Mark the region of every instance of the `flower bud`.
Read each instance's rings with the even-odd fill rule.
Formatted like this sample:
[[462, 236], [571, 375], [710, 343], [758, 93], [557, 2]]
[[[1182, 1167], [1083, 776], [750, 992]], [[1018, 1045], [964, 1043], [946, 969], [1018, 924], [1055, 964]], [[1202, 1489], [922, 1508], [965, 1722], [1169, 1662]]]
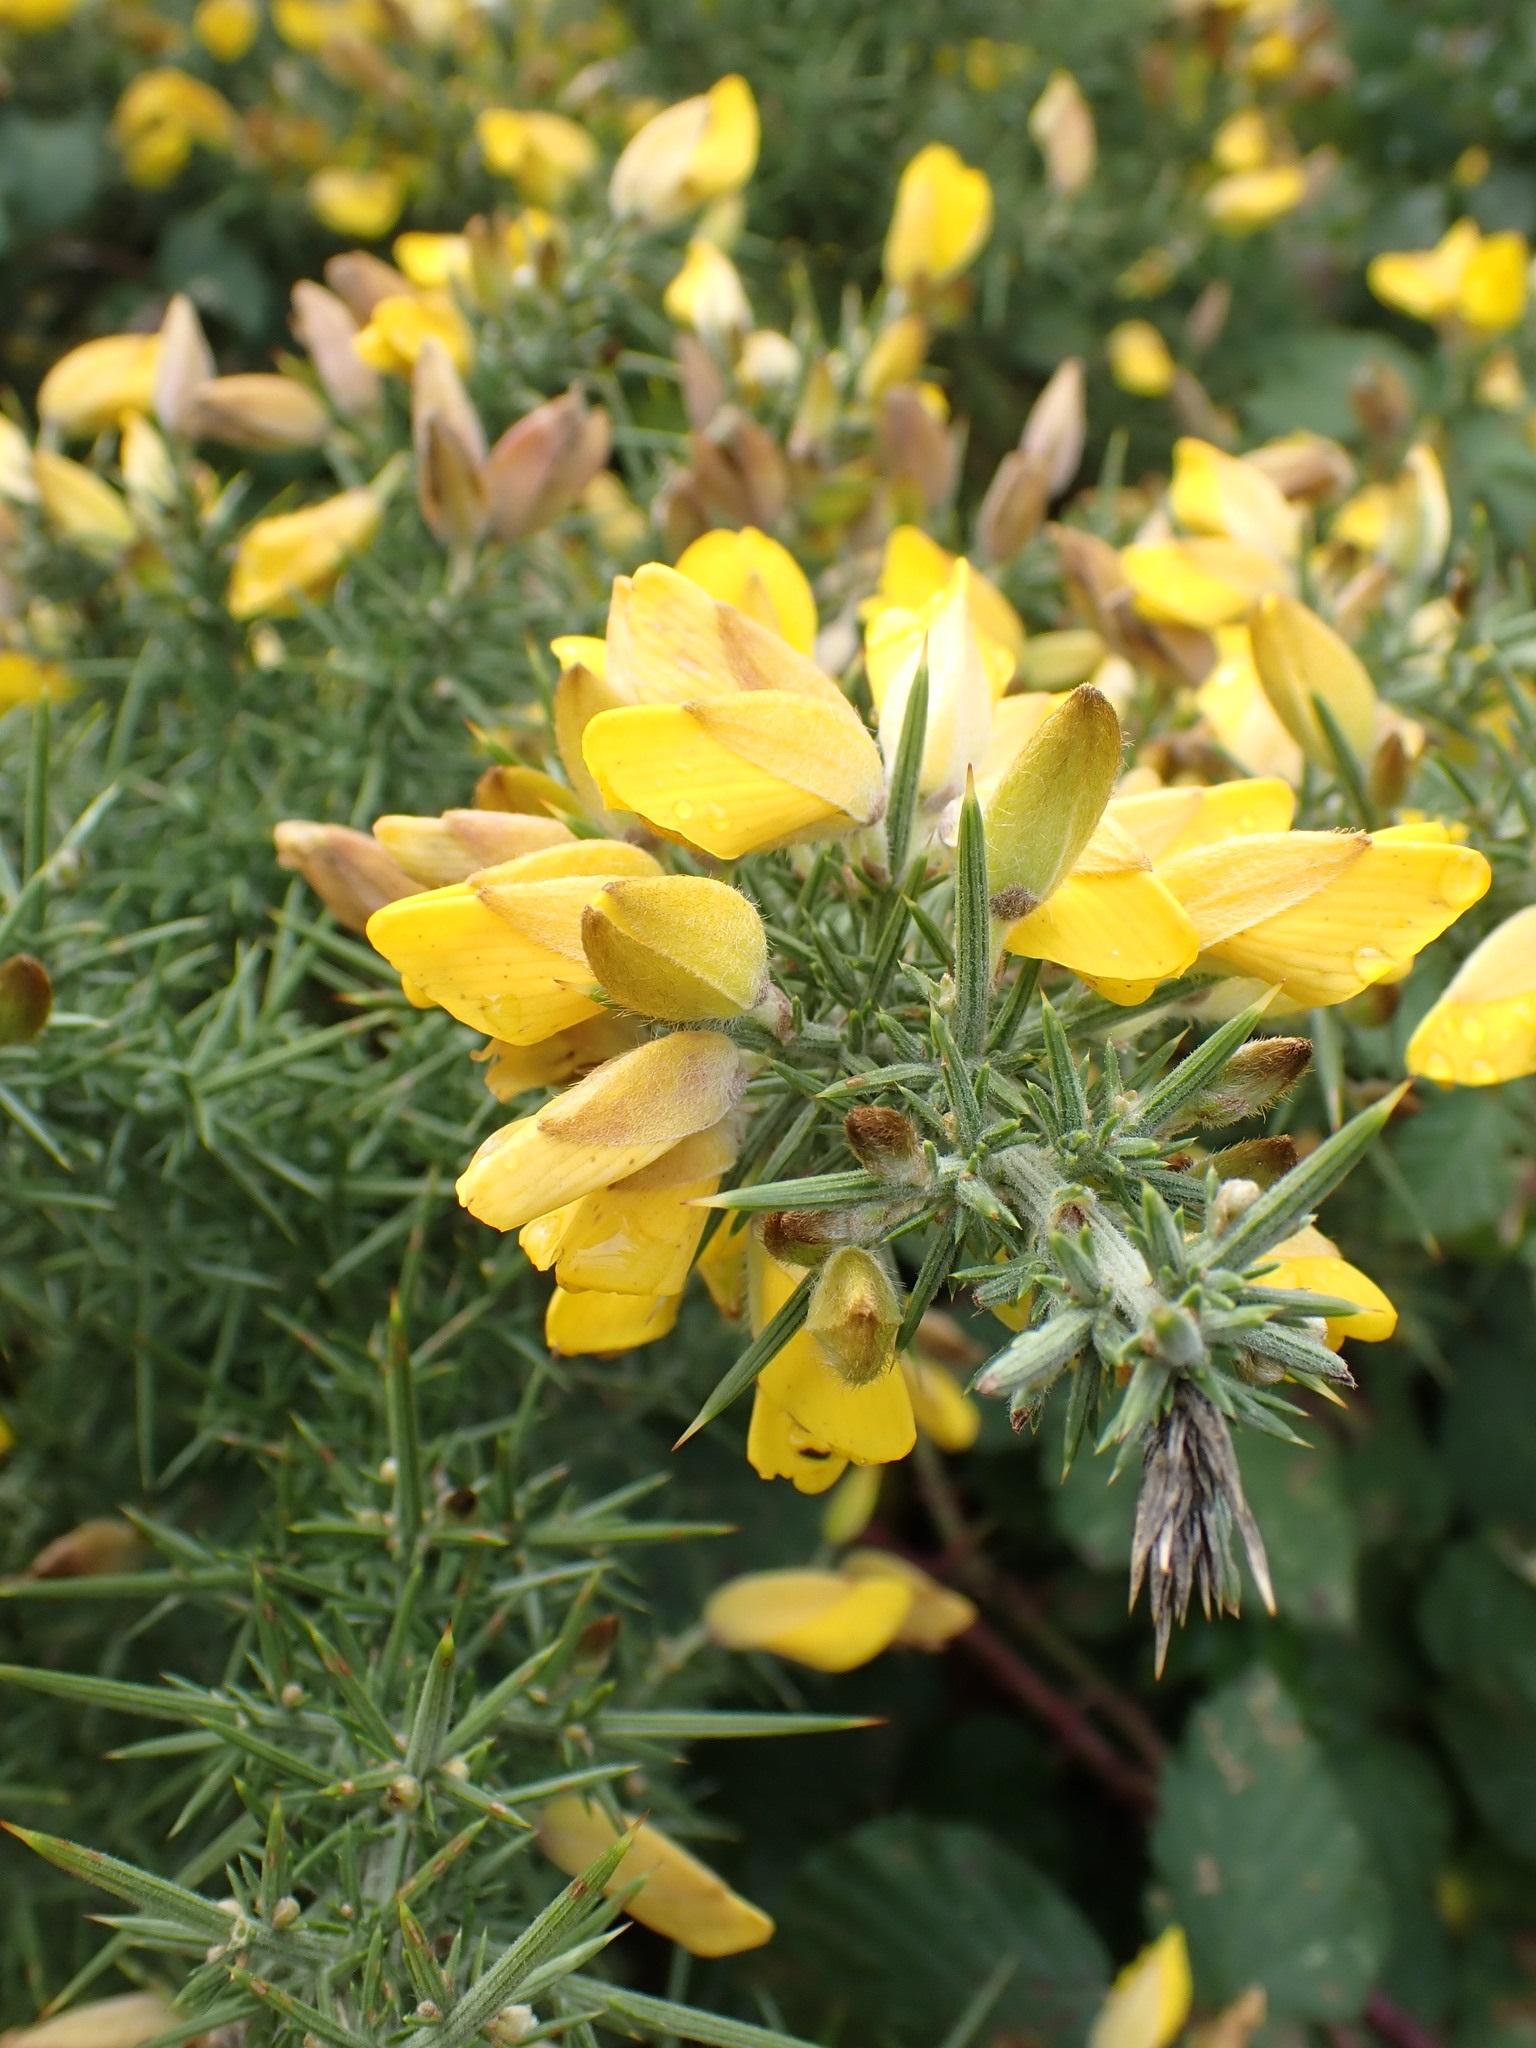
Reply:
[[611, 444], [611, 422], [604, 408], [590, 408], [575, 387], [535, 409], [502, 435], [490, 452], [484, 468], [492, 531], [503, 541], [519, 540], [547, 525], [570, 509], [594, 476], [606, 465]]
[[164, 439], [156, 427], [144, 415], [132, 414], [125, 421], [120, 446], [119, 461], [131, 509], [138, 519], [152, 521], [160, 513], [176, 505], [179, 491], [177, 472]]
[[51, 1013], [53, 997], [50, 977], [41, 962], [28, 954], [15, 954], [0, 963], [0, 1046], [28, 1043], [40, 1035]]
[[51, 1542], [33, 1558], [26, 1575], [35, 1579], [73, 1579], [131, 1571], [143, 1558], [146, 1546], [136, 1527], [115, 1517], [89, 1520]]
[[725, 401], [726, 391], [725, 377], [714, 355], [691, 333], [683, 332], [676, 337], [675, 354], [685, 412], [691, 429], [700, 433], [707, 428]]
[[917, 1132], [909, 1120], [898, 1111], [879, 1105], [860, 1105], [849, 1111], [844, 1120], [844, 1132], [850, 1147], [866, 1170], [892, 1183], [905, 1186], [924, 1184], [927, 1178], [927, 1166]]
[[291, 324], [295, 336], [307, 352], [331, 406], [344, 417], [354, 419], [377, 412], [381, 401], [382, 381], [379, 373], [356, 354], [353, 343], [360, 328], [344, 300], [314, 281], [301, 280], [293, 286]]
[[1204, 1164], [1215, 1171], [1222, 1181], [1249, 1180], [1266, 1189], [1297, 1165], [1299, 1157], [1295, 1142], [1287, 1133], [1278, 1136], [1244, 1141], [1209, 1155]]
[[451, 358], [440, 342], [428, 339], [418, 356], [412, 373], [412, 428], [418, 500], [425, 524], [439, 542], [456, 552], [472, 548], [485, 529], [490, 510], [485, 480], [486, 444], [481, 424]]
[[742, 1016], [763, 1002], [769, 989], [766, 934], [756, 909], [741, 892], [723, 883], [700, 877], [678, 875], [619, 879], [608, 883], [582, 914], [581, 937], [587, 959], [608, 995], [623, 1008], [676, 1023]]
[[1048, 180], [1056, 193], [1071, 197], [1090, 181], [1096, 164], [1096, 131], [1091, 110], [1071, 72], [1056, 70], [1029, 115], [1028, 128], [1045, 161]]
[[420, 1807], [423, 1796], [423, 1788], [419, 1779], [411, 1773], [401, 1772], [391, 1779], [384, 1792], [384, 1804], [391, 1811], [397, 1813], [412, 1813]]
[[513, 2048], [533, 2031], [538, 2023], [533, 2006], [523, 2003], [504, 2006], [488, 2024], [484, 2031], [499, 2048]]
[[919, 150], [902, 171], [883, 253], [883, 268], [887, 282], [898, 290], [917, 295], [951, 282], [968, 267], [988, 239], [993, 221], [993, 193], [985, 172], [967, 165], [955, 150], [946, 144], [930, 143]]
[[1290, 1091], [1311, 1063], [1312, 1043], [1304, 1038], [1267, 1037], [1255, 1039], [1238, 1049], [1214, 1080], [1184, 1105], [1180, 1122], [1183, 1127], [1198, 1125], [1220, 1127], [1263, 1112]]
[[743, 334], [753, 325], [752, 310], [736, 267], [722, 249], [701, 236], [690, 239], [683, 264], [663, 294], [663, 309], [676, 326], [689, 328], [708, 342], [722, 345], [731, 337]]
[[7, 2048], [136, 2048], [175, 2028], [184, 2016], [167, 1998], [156, 1992], [132, 1992], [73, 2005], [47, 2019], [6, 2031], [0, 2038]]
[[1049, 497], [1059, 497], [1074, 480], [1081, 463], [1087, 428], [1084, 366], [1081, 358], [1071, 356], [1058, 365], [1031, 408], [1019, 441], [1019, 452], [1039, 459], [1046, 471]]
[[484, 809], [449, 810], [437, 818], [392, 814], [374, 820], [373, 836], [404, 874], [423, 889], [435, 889], [464, 881], [480, 870], [571, 839], [570, 829], [554, 819], [533, 814]]
[[1378, 699], [1368, 672], [1348, 644], [1316, 614], [1296, 599], [1271, 593], [1259, 599], [1250, 621], [1253, 656], [1265, 694], [1283, 724], [1315, 766], [1336, 771], [1335, 750], [1313, 704], [1314, 696], [1324, 703], [1357, 762], [1368, 762], [1374, 749]]
[[697, 495], [716, 523], [737, 526], [751, 525], [768, 531], [777, 525], [789, 498], [789, 474], [785, 459], [773, 437], [751, 415], [732, 405], [718, 411], [707, 431], [692, 436], [691, 461]]
[[705, 203], [744, 187], [756, 166], [760, 141], [760, 122], [756, 102], [745, 79], [733, 73], [717, 81], [708, 92], [666, 107], [632, 136], [615, 165], [609, 188], [610, 205], [618, 219], [636, 218], [648, 226], [663, 226]]
[[1060, 709], [1052, 713], [1002, 774], [989, 797], [985, 812], [988, 879], [993, 919], [1012, 924], [1044, 901], [1071, 870], [1099, 822], [1120, 769], [1121, 733], [1113, 708], [1097, 691], [1086, 685], [1074, 690]]
[[826, 1361], [849, 1386], [868, 1384], [888, 1369], [894, 1360], [894, 1340], [901, 1321], [901, 1304], [884, 1266], [870, 1253], [853, 1245], [834, 1252], [823, 1265], [811, 1295], [805, 1327]]
[[874, 339], [859, 369], [856, 385], [858, 397], [873, 401], [894, 385], [909, 383], [918, 377], [926, 358], [929, 336], [927, 323], [919, 314], [907, 312], [888, 322]]
[[216, 377], [216, 365], [193, 301], [179, 292], [169, 302], [161, 324], [152, 393], [153, 413], [169, 434], [191, 433], [190, 418], [198, 388]]
[[1033, 537], [1043, 523], [1048, 503], [1048, 477], [1043, 463], [1036, 457], [1016, 450], [1004, 455], [981, 504], [976, 525], [977, 546], [991, 561], [1006, 562]]
[[99, 560], [113, 562], [131, 546], [137, 533], [128, 505], [114, 489], [90, 469], [52, 451], [39, 448], [33, 458], [41, 508], [58, 536]]
[[211, 378], [194, 389], [184, 419], [185, 432], [258, 452], [316, 447], [331, 433], [331, 419], [322, 401], [297, 379], [272, 374], [253, 373]]
[[921, 387], [909, 384], [892, 387], [882, 394], [877, 424], [877, 437], [882, 471], [894, 486], [915, 492], [925, 510], [931, 512], [950, 500], [958, 475], [958, 446], [944, 420], [936, 415]]
[[368, 834], [331, 824], [289, 820], [277, 823], [273, 833], [279, 867], [300, 872], [338, 922], [351, 931], [363, 932], [374, 911], [403, 897], [419, 893], [417, 883], [399, 867], [379, 843]]
[[1357, 474], [1353, 459], [1337, 441], [1303, 430], [1263, 445], [1249, 452], [1243, 459], [1269, 477], [1287, 499], [1309, 501], [1332, 498], [1352, 488]]

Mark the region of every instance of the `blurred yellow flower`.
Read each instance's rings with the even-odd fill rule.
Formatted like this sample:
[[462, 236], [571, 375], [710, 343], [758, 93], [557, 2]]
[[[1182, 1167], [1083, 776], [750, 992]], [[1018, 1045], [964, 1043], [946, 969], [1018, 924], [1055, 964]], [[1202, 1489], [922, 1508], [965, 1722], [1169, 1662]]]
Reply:
[[1259, 1284], [1268, 1288], [1302, 1290], [1355, 1303], [1356, 1313], [1326, 1318], [1326, 1341], [1335, 1351], [1346, 1337], [1365, 1342], [1385, 1341], [1392, 1336], [1398, 1320], [1396, 1309], [1381, 1288], [1365, 1274], [1342, 1258], [1333, 1241], [1310, 1225], [1275, 1247], [1268, 1256], [1279, 1263], [1260, 1277]]
[[676, 570], [716, 598], [766, 625], [806, 656], [813, 654], [817, 630], [817, 608], [812, 588], [802, 569], [782, 543], [750, 526], [738, 530], [720, 529], [699, 536], [679, 558]]
[[663, 293], [663, 310], [677, 326], [689, 327], [709, 340], [722, 341], [729, 335], [743, 333], [752, 326], [752, 310], [737, 270], [725, 252], [708, 240], [698, 236], [689, 240], [684, 262]]
[[707, 202], [738, 191], [748, 182], [757, 163], [761, 127], [756, 103], [746, 79], [734, 74], [721, 78], [708, 92], [659, 111], [632, 137], [616, 163], [610, 183], [610, 202], [615, 215], [658, 227], [680, 218]]
[[1118, 324], [1107, 337], [1110, 371], [1115, 383], [1130, 394], [1143, 397], [1160, 397], [1166, 395], [1173, 385], [1176, 369], [1167, 345], [1159, 331], [1147, 320], [1132, 320]]
[[[609, 1895], [644, 1880], [624, 1904], [625, 1914], [699, 1957], [721, 1957], [760, 1947], [772, 1938], [775, 1924], [767, 1914], [727, 1886], [715, 1872], [648, 1820], [625, 1820], [630, 1845], [604, 1890]], [[549, 1801], [540, 1814], [538, 1840], [542, 1850], [565, 1874], [576, 1877], [621, 1838], [621, 1828], [598, 1806], [571, 1794]]]
[[1168, 2048], [1181, 2031], [1189, 2014], [1194, 1989], [1186, 1941], [1181, 1927], [1170, 1927], [1119, 1973], [1089, 2029], [1088, 2048]]
[[1221, 123], [1212, 140], [1212, 161], [1221, 171], [1229, 173], [1254, 171], [1266, 164], [1271, 156], [1271, 140], [1267, 121], [1262, 111], [1253, 106], [1237, 111]]
[[590, 135], [573, 120], [553, 112], [490, 108], [476, 117], [475, 134], [485, 164], [493, 174], [514, 180], [530, 199], [544, 206], [558, 207], [574, 187], [592, 176], [600, 163], [598, 148]]
[[142, 72], [128, 84], [114, 111], [111, 133], [123, 156], [125, 171], [131, 182], [150, 189], [167, 184], [185, 167], [196, 145], [223, 151], [232, 147], [240, 126], [234, 107], [212, 87], [173, 66]]
[[764, 1651], [821, 1671], [844, 1672], [868, 1662], [894, 1643], [913, 1605], [913, 1589], [896, 1575], [855, 1577], [838, 1571], [791, 1569], [748, 1574], [726, 1582], [711, 1595], [704, 1608], [704, 1624], [713, 1640], [730, 1649]]
[[130, 547], [137, 533], [128, 505], [115, 489], [93, 471], [55, 452], [40, 448], [34, 454], [34, 470], [42, 512], [59, 537], [98, 559], [112, 561]]
[[388, 33], [388, 17], [379, 0], [272, 0], [272, 19], [279, 35], [291, 47], [304, 53], [319, 54], [330, 44], [349, 40], [367, 42], [381, 38]]
[[240, 538], [225, 603], [236, 620], [296, 610], [298, 598], [317, 599], [332, 589], [348, 559], [371, 543], [379, 525], [380, 507], [374, 491], [357, 487], [317, 504], [255, 522]]
[[932, 143], [920, 149], [902, 170], [883, 255], [884, 276], [891, 286], [909, 292], [929, 291], [958, 277], [972, 262], [990, 235], [993, 216], [992, 187], [984, 171], [967, 165], [948, 144]]
[[473, 338], [467, 322], [452, 299], [443, 292], [424, 292], [416, 294], [396, 294], [377, 301], [367, 324], [356, 336], [352, 347], [363, 362], [383, 373], [404, 376], [410, 373], [428, 340], [440, 343], [459, 372], [468, 370], [472, 357]]
[[1523, 316], [1528, 292], [1529, 251], [1523, 235], [1509, 231], [1484, 237], [1474, 221], [1465, 218], [1456, 222], [1430, 251], [1384, 253], [1373, 258], [1367, 269], [1367, 283], [1376, 297], [1389, 306], [1428, 323], [1457, 319], [1478, 333], [1495, 334], [1515, 326]]
[[405, 202], [404, 183], [394, 171], [328, 166], [313, 174], [307, 186], [308, 204], [316, 218], [338, 235], [368, 241], [380, 239], [396, 224]]
[[468, 285], [473, 272], [473, 253], [468, 237], [462, 234], [409, 231], [396, 237], [392, 247], [395, 264], [412, 285], [420, 290], [442, 290]]
[[[7, 28], [22, 34], [38, 34], [51, 32], [66, 23], [78, 10], [82, 0], [0, 0], [0, 28]], [[9, 1448], [8, 1440], [0, 1448]]]
[[46, 698], [51, 701], [60, 701], [70, 693], [71, 684], [67, 673], [59, 664], [42, 660], [21, 651], [0, 651], [0, 713]]
[[246, 55], [253, 45], [260, 30], [261, 12], [256, 0], [200, 0], [193, 14], [192, 27], [194, 36], [215, 59], [224, 63], [234, 63]]
[[1520, 910], [1493, 930], [1475, 949], [1416, 1028], [1406, 1049], [1407, 1071], [1447, 1085], [1487, 1086], [1536, 1072], [1536, 905]]
[[924, 364], [928, 345], [927, 323], [917, 314], [905, 313], [888, 323], [874, 339], [859, 369], [857, 384], [858, 395], [866, 400], [876, 398], [888, 388], [913, 381]]
[[1308, 181], [1304, 166], [1292, 163], [1230, 173], [1218, 179], [1205, 193], [1203, 204], [1208, 215], [1219, 226], [1233, 233], [1251, 233], [1294, 211], [1306, 196]]
[[125, 334], [102, 337], [76, 346], [51, 367], [39, 388], [37, 402], [40, 421], [64, 435], [87, 437], [119, 424], [127, 413], [147, 413], [153, 409], [160, 344], [159, 334]]
[[1029, 116], [1028, 129], [1044, 157], [1049, 183], [1057, 193], [1071, 197], [1090, 182], [1096, 164], [1097, 140], [1092, 112], [1074, 76], [1064, 69], [1054, 72]]

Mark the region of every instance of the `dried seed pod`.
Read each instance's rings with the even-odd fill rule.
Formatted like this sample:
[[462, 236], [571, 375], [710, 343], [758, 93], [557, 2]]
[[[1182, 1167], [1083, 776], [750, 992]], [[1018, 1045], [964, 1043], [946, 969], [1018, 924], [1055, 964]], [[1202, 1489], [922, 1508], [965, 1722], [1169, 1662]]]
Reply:
[[14, 954], [0, 964], [0, 1046], [26, 1043], [36, 1038], [45, 1027], [52, 1009], [53, 996], [51, 980], [42, 963], [29, 954]]

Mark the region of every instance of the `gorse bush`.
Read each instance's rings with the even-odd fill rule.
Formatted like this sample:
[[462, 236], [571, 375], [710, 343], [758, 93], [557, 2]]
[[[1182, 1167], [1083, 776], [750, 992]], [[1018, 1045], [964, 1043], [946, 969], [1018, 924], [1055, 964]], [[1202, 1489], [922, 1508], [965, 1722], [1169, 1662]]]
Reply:
[[[333, 0], [204, 0], [189, 18], [13, 2], [0, 160], [17, 302], [1, 453], [0, 817], [0, 1269], [7, 1924], [0, 1967], [13, 2048], [140, 2048], [210, 2036], [334, 2044], [539, 2039], [1239, 2048], [1366, 2029], [1395, 2048], [1526, 2031], [1536, 1826], [1528, 1174], [1536, 1048], [1528, 231], [1514, 36], [1448, 15], [1389, 47], [1376, 14], [1233, 8], [995, 11], [465, 9]], [[1377, 109], [1415, 107], [1431, 59], [1457, 84], [1398, 151]]]

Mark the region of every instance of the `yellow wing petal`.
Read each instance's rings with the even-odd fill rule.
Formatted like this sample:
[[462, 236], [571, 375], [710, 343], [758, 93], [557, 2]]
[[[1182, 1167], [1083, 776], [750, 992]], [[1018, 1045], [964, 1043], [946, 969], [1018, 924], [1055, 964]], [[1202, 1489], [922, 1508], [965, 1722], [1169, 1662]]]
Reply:
[[[771, 1918], [731, 1888], [711, 1869], [649, 1821], [626, 1821], [632, 1843], [605, 1887], [608, 1896], [643, 1878], [644, 1882], [625, 1902], [624, 1911], [632, 1918], [701, 1957], [721, 1957], [764, 1945], [775, 1931]], [[560, 1870], [578, 1876], [619, 1839], [619, 1829], [608, 1814], [575, 1794], [550, 1801], [541, 1812], [538, 1838], [541, 1849]]]
[[1370, 843], [1363, 834], [1303, 832], [1250, 834], [1228, 843], [1198, 847], [1162, 862], [1157, 878], [1184, 906], [1203, 946], [1211, 947], [1304, 901], [1338, 878], [1363, 857]]
[[1105, 816], [1127, 833], [1153, 862], [1161, 862], [1199, 846], [1214, 844], [1235, 836], [1288, 832], [1295, 809], [1295, 793], [1286, 781], [1274, 777], [1248, 777], [1204, 787], [1174, 787], [1111, 800]]
[[834, 1486], [848, 1468], [849, 1460], [813, 1440], [781, 1409], [764, 1395], [760, 1386], [755, 1390], [746, 1450], [751, 1466], [761, 1479], [787, 1478], [804, 1495], [819, 1495]]
[[711, 1595], [704, 1608], [704, 1623], [713, 1639], [728, 1648], [767, 1651], [820, 1670], [840, 1673], [868, 1662], [894, 1641], [913, 1604], [913, 1587], [895, 1576], [861, 1578], [821, 1570], [785, 1570], [748, 1574], [727, 1582]]
[[1536, 992], [1482, 1002], [1454, 999], [1448, 991], [1422, 1019], [1409, 1041], [1406, 1051], [1406, 1071], [1447, 1085], [1488, 1086], [1536, 1073]]
[[440, 1005], [459, 1021], [515, 1046], [532, 1043], [597, 1014], [599, 1007], [581, 991], [593, 985], [589, 969], [574, 964], [567, 948], [556, 952], [510, 924], [462, 884], [401, 899], [375, 913], [369, 922], [370, 943], [410, 982], [413, 991]]
[[550, 1350], [561, 1355], [613, 1356], [666, 1336], [676, 1324], [680, 1294], [648, 1296], [633, 1292], [607, 1293], [592, 1290], [570, 1291], [558, 1285], [550, 1299], [545, 1318], [545, 1339]]
[[1105, 874], [1070, 876], [1039, 908], [1010, 928], [1006, 941], [1007, 951], [1027, 957], [1051, 960], [1078, 973], [1117, 981], [1156, 981], [1177, 976], [1193, 964], [1200, 948], [1195, 928], [1177, 900], [1150, 873], [1131, 871]]

